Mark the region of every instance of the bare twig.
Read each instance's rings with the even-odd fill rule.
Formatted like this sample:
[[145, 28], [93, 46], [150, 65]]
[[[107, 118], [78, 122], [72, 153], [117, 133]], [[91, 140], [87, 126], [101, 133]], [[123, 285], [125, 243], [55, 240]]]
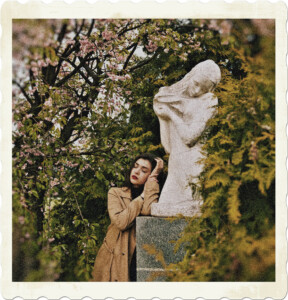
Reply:
[[13, 82], [13, 84], [17, 85], [20, 89], [23, 94], [31, 106], [33, 106], [33, 102], [32, 101], [28, 95], [23, 87], [15, 80], [11, 81]]
[[157, 49], [155, 53], [152, 57], [151, 57], [140, 62], [136, 65], [130, 68], [129, 71], [131, 72], [147, 64], [157, 57], [158, 53]]
[[151, 22], [151, 19], [147, 19], [146, 21], [136, 26], [130, 28], [126, 28], [132, 23], [127, 24], [125, 28], [120, 32], [119, 31], [118, 36], [120, 36], [124, 34], [129, 31], [139, 28], [142, 26]]
[[87, 229], [84, 219], [83, 215], [78, 202], [77, 198], [73, 192], [74, 196], [74, 198], [76, 202], [77, 207], [80, 214], [81, 218], [83, 222], [87, 237], [89, 237], [88, 229]]

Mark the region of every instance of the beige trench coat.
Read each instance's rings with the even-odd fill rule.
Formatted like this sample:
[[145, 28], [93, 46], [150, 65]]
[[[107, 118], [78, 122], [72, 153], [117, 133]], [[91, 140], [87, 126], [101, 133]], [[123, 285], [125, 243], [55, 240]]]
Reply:
[[93, 277], [92, 281], [122, 281], [120, 282], [130, 281], [129, 274], [129, 269], [134, 251], [136, 246], [136, 231], [135, 220], [138, 215], [151, 215], [151, 204], [158, 201], [159, 193], [159, 184], [155, 181], [150, 181], [146, 183], [144, 191], [144, 200], [139, 196], [132, 201], [131, 196], [130, 189], [126, 188], [111, 188], [108, 193], [108, 210], [111, 222], [102, 246], [100, 248], [95, 261], [94, 268], [92, 273]]

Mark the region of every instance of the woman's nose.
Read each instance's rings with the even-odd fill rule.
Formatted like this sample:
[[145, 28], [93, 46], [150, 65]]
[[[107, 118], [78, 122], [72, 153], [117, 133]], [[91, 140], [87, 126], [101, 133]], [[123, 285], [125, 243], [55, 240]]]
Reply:
[[139, 168], [136, 168], [135, 171], [136, 174], [139, 174], [140, 170]]

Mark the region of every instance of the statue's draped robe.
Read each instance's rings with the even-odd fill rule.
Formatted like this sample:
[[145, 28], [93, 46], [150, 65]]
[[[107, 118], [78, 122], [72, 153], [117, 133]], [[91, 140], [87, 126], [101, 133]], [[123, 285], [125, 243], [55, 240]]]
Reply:
[[154, 102], [154, 110], [159, 119], [160, 125], [161, 142], [165, 150], [169, 155], [168, 176], [160, 197], [159, 204], [171, 202], [175, 204], [186, 201], [197, 200], [192, 198], [192, 191], [189, 183], [196, 181], [202, 169], [202, 165], [197, 163], [202, 157], [201, 150], [201, 146], [199, 139], [206, 127], [208, 120], [212, 118], [215, 112], [218, 101], [212, 93], [207, 93], [199, 97], [193, 98], [175, 98], [174, 101], [169, 93], [167, 102], [162, 89], [161, 97], [155, 97]]

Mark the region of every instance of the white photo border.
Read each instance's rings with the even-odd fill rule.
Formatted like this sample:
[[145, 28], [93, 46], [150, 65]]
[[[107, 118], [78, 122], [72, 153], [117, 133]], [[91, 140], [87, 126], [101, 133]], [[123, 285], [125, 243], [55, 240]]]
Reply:
[[[262, 1], [251, 3], [240, 1], [229, 3], [222, 1], [213, 1], [206, 3], [195, 1], [180, 2], [171, 0], [161, 3], [153, 1], [144, 1], [137, 3], [129, 1], [120, 1], [113, 3], [106, 1], [101, 1], [91, 4], [85, 1], [77, 1], [70, 4], [64, 2], [52, 2], [48, 4], [39, 1], [29, 2], [22, 4], [16, 1], [9, 1], [3, 4], [1, 12], [1, 24], [2, 28], [1, 51], [2, 68], [1, 73], [1, 91], [2, 95], [1, 116], [2, 141], [1, 146], [2, 165], [1, 188], [2, 203], [1, 212], [2, 254], [1, 262], [2, 270], [2, 296], [7, 299], [12, 299], [18, 296], [24, 299], [36, 299], [40, 297], [45, 297], [49, 299], [58, 299], [65, 296], [71, 299], [80, 299], [87, 296], [96, 299], [104, 299], [108, 297], [116, 299], [126, 299], [132, 297], [138, 299], [151, 299], [155, 297], [162, 299], [171, 299], [180, 297], [184, 299], [194, 299], [199, 297], [207, 299], [218, 299], [224, 297], [232, 299], [239, 299], [247, 297], [254, 299], [263, 299], [268, 297], [276, 299], [283, 299], [287, 292], [287, 274], [286, 270], [287, 254], [287, 242], [286, 238], [287, 216], [286, 196], [287, 190], [287, 173], [286, 169], [287, 139], [286, 133], [287, 115], [286, 93], [287, 87], [287, 69], [286, 65], [287, 45], [286, 25], [287, 13], [287, 8], [284, 2], [273, 3]], [[260, 18], [275, 19], [276, 29], [276, 179], [276, 282], [150, 282], [145, 283], [135, 282], [131, 283], [83, 282], [12, 282], [12, 275], [12, 133], [12, 24], [12, 20], [20, 18], [118, 18], [177, 18], [238, 19], [243, 18], [247, 19]]]

